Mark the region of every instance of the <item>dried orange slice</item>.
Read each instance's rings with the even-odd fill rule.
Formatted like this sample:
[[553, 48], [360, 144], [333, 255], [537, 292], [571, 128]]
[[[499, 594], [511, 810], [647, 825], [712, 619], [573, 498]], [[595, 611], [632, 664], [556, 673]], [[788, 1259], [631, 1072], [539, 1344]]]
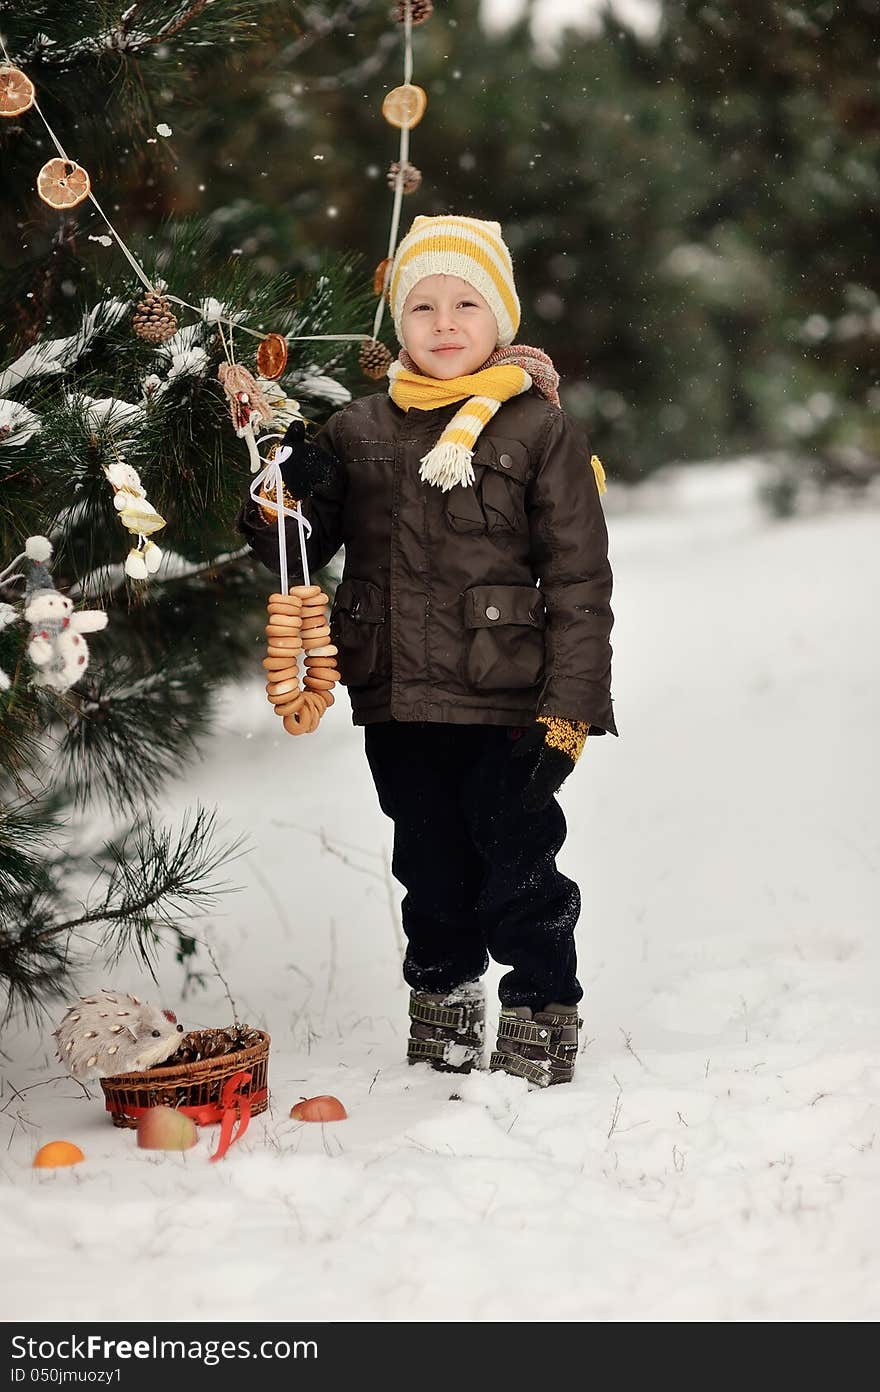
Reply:
[[259, 374], [266, 379], [273, 380], [281, 376], [287, 363], [288, 351], [286, 340], [283, 336], [275, 333], [270, 333], [261, 342], [257, 351], [256, 364]]
[[90, 179], [86, 170], [76, 163], [59, 157], [48, 161], [40, 170], [37, 179], [37, 191], [42, 200], [55, 209], [70, 209], [85, 200], [90, 191]]
[[35, 94], [34, 84], [22, 71], [12, 65], [0, 65], [0, 116], [11, 118], [20, 115], [33, 105]]
[[394, 127], [410, 129], [418, 124], [424, 114], [427, 104], [427, 96], [423, 88], [414, 84], [406, 83], [389, 91], [382, 102], [382, 115]]
[[387, 300], [390, 295], [390, 289], [386, 287], [386, 283], [390, 278], [390, 268], [393, 263], [393, 258], [385, 257], [377, 266], [374, 272], [373, 279], [373, 292], [377, 297], [384, 293]]

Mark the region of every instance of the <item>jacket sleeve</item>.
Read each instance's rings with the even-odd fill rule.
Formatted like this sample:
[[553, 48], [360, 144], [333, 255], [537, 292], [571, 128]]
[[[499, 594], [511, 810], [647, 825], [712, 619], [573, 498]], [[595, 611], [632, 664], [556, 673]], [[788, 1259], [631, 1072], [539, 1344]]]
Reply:
[[[347, 473], [337, 411], [322, 427], [315, 439], [315, 443], [334, 458], [336, 465], [332, 486], [315, 489], [314, 494], [301, 502], [300, 509], [313, 528], [305, 543], [310, 576], [329, 563], [343, 544], [342, 518], [347, 488]], [[274, 512], [265, 511], [247, 493], [236, 519], [236, 530], [243, 535], [259, 560], [276, 575], [280, 573], [277, 520]], [[296, 518], [284, 518], [289, 582], [291, 586], [304, 583], [298, 522]], [[295, 502], [285, 488], [285, 504], [290, 507]]]
[[612, 574], [608, 556], [607, 528], [587, 440], [562, 410], [551, 421], [535, 477], [530, 484], [527, 499], [533, 567], [544, 598], [547, 620], [545, 682], [539, 697], [537, 715], [590, 722], [590, 737], [608, 732], [617, 735], [610, 691], [611, 682]]

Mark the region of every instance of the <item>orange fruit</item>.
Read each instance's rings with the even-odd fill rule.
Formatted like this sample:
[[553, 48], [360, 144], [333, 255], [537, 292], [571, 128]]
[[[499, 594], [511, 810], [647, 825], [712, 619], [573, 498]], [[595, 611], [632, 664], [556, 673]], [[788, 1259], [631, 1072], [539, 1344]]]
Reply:
[[347, 1113], [343, 1105], [334, 1095], [319, 1095], [311, 1098], [303, 1098], [291, 1108], [290, 1114], [291, 1118], [304, 1121], [322, 1122], [346, 1119]]
[[427, 107], [427, 96], [423, 88], [415, 84], [407, 83], [393, 89], [386, 94], [382, 104], [382, 114], [389, 123], [399, 128], [412, 129], [421, 119]]
[[84, 1153], [75, 1144], [65, 1140], [57, 1140], [45, 1144], [36, 1152], [32, 1164], [36, 1168], [53, 1168], [73, 1165], [85, 1160]]
[[35, 95], [34, 85], [22, 71], [10, 65], [0, 65], [0, 116], [12, 118], [19, 115], [30, 108], [33, 103]]
[[90, 191], [90, 179], [86, 170], [74, 162], [59, 158], [50, 159], [40, 170], [37, 179], [37, 191], [42, 200], [55, 209], [64, 209], [76, 206], [87, 198]]

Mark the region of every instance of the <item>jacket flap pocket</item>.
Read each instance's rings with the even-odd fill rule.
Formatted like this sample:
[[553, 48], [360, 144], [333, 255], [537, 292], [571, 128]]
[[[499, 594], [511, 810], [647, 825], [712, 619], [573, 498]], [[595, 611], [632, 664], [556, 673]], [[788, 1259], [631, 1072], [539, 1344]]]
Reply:
[[381, 588], [372, 582], [351, 578], [341, 580], [336, 590], [333, 605], [333, 614], [342, 611], [361, 622], [374, 623], [384, 622], [385, 618], [384, 594]]
[[452, 529], [459, 532], [480, 534], [485, 531], [486, 522], [479, 499], [473, 486], [469, 485], [465, 487], [457, 486], [449, 490], [447, 497], [446, 514]]
[[483, 585], [470, 588], [465, 594], [465, 627], [470, 628], [488, 628], [503, 625], [523, 625], [541, 629], [545, 628], [545, 616], [543, 596], [537, 588], [530, 586], [496, 585]]
[[529, 452], [519, 441], [499, 439], [486, 439], [483, 448], [478, 448], [474, 456], [474, 462], [484, 464], [498, 473], [524, 485], [529, 479]]

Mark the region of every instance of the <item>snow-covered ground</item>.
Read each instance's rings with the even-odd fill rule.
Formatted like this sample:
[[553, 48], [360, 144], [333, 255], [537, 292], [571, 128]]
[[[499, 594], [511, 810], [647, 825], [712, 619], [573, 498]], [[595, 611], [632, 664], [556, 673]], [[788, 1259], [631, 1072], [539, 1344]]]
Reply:
[[[880, 512], [872, 505], [774, 523], [753, 502], [758, 466], [746, 462], [673, 474], [644, 507], [615, 507], [614, 483], [606, 500], [615, 573], [614, 694], [621, 739], [592, 740], [561, 796], [570, 828], [559, 866], [581, 884], [584, 904], [578, 939], [586, 1030], [575, 1084], [539, 1092], [501, 1074], [453, 1078], [405, 1065], [406, 1014], [397, 908], [403, 892], [388, 872], [392, 826], [379, 811], [344, 691], [314, 737], [287, 738], [266, 703], [259, 678], [228, 693], [206, 755], [164, 799], [172, 821], [197, 800], [218, 807], [228, 835], [244, 834], [253, 850], [228, 868], [239, 889], [194, 928], [216, 955], [208, 990], [182, 1001], [180, 968], [164, 959], [159, 990], [128, 960], [93, 977], [175, 1009], [188, 1028], [230, 1022], [227, 986], [242, 1020], [271, 1032], [270, 1108], [220, 1163], [210, 1164], [216, 1127], [183, 1155], [138, 1150], [133, 1133], [112, 1127], [97, 1083], [90, 1099], [55, 1064], [47, 1041], [25, 1031], [4, 1038], [7, 1082], [0, 1107], [0, 1242], [8, 1271], [5, 1320], [687, 1321], [875, 1320], [880, 1309], [880, 1250], [876, 1198], [880, 1174], [880, 988], [876, 585], [880, 576]], [[343, 1099], [349, 1119], [321, 1126], [289, 1119], [298, 1097], [328, 1092]], [[87, 1160], [69, 1170], [33, 1171], [36, 1147], [60, 1136], [79, 1143]], [[124, 1280], [106, 1277], [111, 1252], [124, 1256]], [[502, 969], [490, 969], [490, 1000]]]

